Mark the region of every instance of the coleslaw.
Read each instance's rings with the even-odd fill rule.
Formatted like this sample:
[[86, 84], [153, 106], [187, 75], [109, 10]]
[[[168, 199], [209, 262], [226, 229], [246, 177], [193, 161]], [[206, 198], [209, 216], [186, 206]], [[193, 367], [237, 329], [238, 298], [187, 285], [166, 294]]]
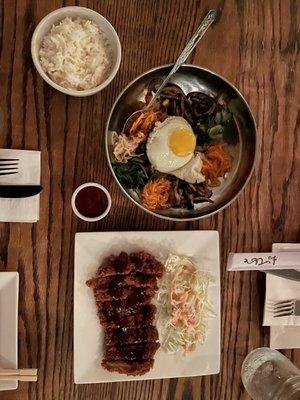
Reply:
[[173, 354], [179, 352], [184, 354], [195, 350], [197, 343], [203, 343], [206, 337], [207, 323], [207, 318], [211, 311], [211, 307], [208, 301], [208, 288], [211, 278], [209, 274], [200, 270], [189, 257], [171, 254], [168, 258], [165, 264], [165, 274], [160, 283], [159, 287], [158, 298], [159, 312], [158, 321], [161, 327], [160, 331], [161, 337], [161, 346], [169, 353]]

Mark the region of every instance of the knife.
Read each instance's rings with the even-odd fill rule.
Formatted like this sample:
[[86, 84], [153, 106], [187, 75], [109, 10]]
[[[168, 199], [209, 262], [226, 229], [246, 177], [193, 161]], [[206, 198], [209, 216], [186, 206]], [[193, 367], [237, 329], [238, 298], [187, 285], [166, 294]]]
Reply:
[[39, 185], [0, 185], [0, 198], [22, 198], [34, 196], [38, 194], [42, 191], [43, 187]]

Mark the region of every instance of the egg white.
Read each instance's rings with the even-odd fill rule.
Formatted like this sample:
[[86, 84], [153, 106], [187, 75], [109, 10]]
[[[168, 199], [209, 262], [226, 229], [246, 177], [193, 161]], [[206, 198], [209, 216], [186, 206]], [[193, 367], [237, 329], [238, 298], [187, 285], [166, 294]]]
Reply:
[[201, 173], [202, 165], [202, 157], [201, 153], [198, 153], [186, 164], [182, 167], [176, 170], [171, 172], [170, 174], [180, 179], [192, 184], [196, 183], [200, 183], [205, 181], [205, 176]]
[[190, 125], [183, 117], [172, 116], [174, 117], [169, 117], [163, 122], [157, 125], [156, 127], [149, 137], [146, 148], [148, 158], [153, 167], [157, 170], [164, 173], [169, 173], [182, 167], [192, 159], [194, 153], [182, 157], [175, 154], [172, 151], [169, 144], [171, 136], [174, 130], [181, 129], [189, 130], [193, 133], [192, 127]]

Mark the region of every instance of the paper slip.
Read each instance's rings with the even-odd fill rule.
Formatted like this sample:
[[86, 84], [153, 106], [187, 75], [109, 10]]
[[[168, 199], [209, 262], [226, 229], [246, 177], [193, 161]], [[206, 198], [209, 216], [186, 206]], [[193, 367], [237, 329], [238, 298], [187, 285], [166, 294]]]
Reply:
[[270, 253], [229, 253], [227, 265], [227, 271], [238, 271], [257, 270], [296, 269], [300, 269], [300, 252], [274, 252]]

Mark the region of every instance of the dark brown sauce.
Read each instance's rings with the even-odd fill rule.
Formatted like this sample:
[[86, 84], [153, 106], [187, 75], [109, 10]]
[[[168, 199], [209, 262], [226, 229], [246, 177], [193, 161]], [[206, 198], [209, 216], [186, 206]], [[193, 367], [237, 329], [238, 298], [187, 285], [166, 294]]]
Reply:
[[141, 343], [137, 345], [134, 344], [125, 346], [121, 344], [116, 346], [121, 357], [123, 359], [131, 361], [135, 360], [140, 361], [144, 358], [143, 357], [147, 343]]
[[121, 286], [113, 286], [109, 287], [109, 293], [112, 298], [112, 300], [118, 300], [121, 296], [123, 293], [123, 287]]
[[[103, 311], [107, 317], [112, 318], [116, 318], [122, 316], [128, 316], [132, 315], [136, 313], [138, 308], [144, 305], [146, 301], [149, 301], [149, 297], [146, 296], [144, 290], [141, 288], [135, 291], [135, 293], [127, 297], [126, 300], [121, 301], [117, 299], [117, 288], [115, 288], [116, 291], [114, 293], [115, 295], [112, 300], [107, 301], [107, 302], [103, 302]], [[109, 303], [107, 307], [105, 303]]]
[[129, 259], [128, 254], [124, 252], [121, 252], [119, 256], [112, 262], [112, 266], [114, 267], [117, 274], [122, 274], [127, 270]]
[[138, 257], [131, 257], [131, 261], [135, 264], [135, 271], [138, 272], [143, 272], [143, 267], [144, 263], [143, 260]]
[[138, 289], [134, 295], [131, 295], [127, 297], [126, 302], [126, 306], [127, 312], [133, 314], [137, 308], [143, 305], [149, 298], [145, 295], [145, 291], [144, 288], [138, 288]]
[[117, 338], [117, 343], [124, 343], [126, 341], [128, 328], [126, 327], [120, 327], [122, 328], [117, 328], [115, 331], [115, 335]]
[[96, 284], [94, 288], [95, 289], [106, 289], [111, 287], [112, 286], [116, 286], [120, 287], [125, 285], [124, 280], [122, 275], [111, 275], [113, 276], [104, 277], [98, 282]]
[[86, 186], [79, 191], [76, 196], [75, 201], [75, 205], [79, 213], [88, 218], [94, 218], [99, 216], [104, 213], [108, 206], [108, 200], [106, 194], [99, 188], [95, 186]]

